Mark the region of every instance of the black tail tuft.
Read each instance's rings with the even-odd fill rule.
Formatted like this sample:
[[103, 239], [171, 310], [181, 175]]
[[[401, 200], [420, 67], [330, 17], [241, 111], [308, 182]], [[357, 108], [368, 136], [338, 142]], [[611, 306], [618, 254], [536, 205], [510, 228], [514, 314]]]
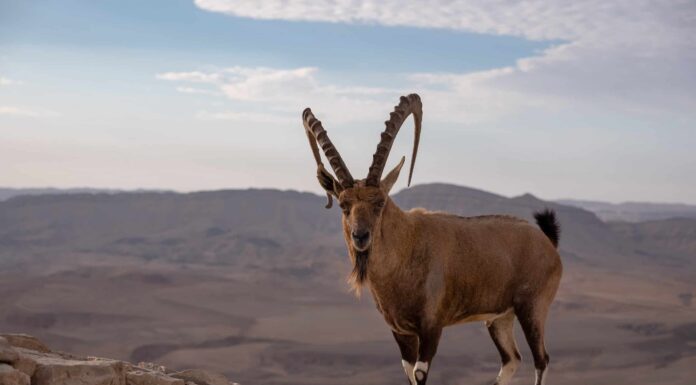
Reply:
[[545, 235], [550, 239], [554, 246], [558, 247], [559, 240], [560, 236], [560, 226], [556, 218], [554, 210], [546, 208], [544, 210], [534, 213], [534, 217], [538, 225]]

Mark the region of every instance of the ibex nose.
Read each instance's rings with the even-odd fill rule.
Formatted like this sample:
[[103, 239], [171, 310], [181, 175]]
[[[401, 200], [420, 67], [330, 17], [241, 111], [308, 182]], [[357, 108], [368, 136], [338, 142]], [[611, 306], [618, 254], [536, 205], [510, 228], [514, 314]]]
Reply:
[[363, 244], [367, 242], [370, 236], [370, 231], [368, 230], [356, 230], [358, 231], [353, 231], [351, 234], [353, 241], [359, 244]]

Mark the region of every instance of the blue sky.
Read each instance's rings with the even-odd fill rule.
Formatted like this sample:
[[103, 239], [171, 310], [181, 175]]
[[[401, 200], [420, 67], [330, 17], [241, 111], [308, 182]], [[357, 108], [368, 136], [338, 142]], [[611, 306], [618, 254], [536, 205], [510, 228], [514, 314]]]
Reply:
[[[530, 192], [548, 199], [567, 197], [608, 200], [696, 201], [696, 140], [695, 7], [690, 1], [655, 2], [643, 1], [581, 1], [570, 7], [561, 2], [502, 2], [433, 0], [429, 2], [371, 1], [350, 2], [185, 0], [96, 2], [86, 1], [0, 1], [0, 177], [0, 186], [39, 187], [169, 188], [184, 191], [221, 188], [270, 187], [319, 191], [298, 113], [310, 105], [338, 145], [354, 175], [365, 174], [385, 118], [402, 93], [419, 92], [425, 105], [424, 130], [414, 183], [441, 181], [481, 188], [508, 195]], [[410, 152], [411, 126], [404, 126], [389, 163]]]

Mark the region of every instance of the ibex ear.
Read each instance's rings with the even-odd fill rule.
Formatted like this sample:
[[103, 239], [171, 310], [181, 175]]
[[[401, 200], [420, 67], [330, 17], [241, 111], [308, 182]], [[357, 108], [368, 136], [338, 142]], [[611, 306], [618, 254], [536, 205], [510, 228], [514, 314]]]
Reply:
[[326, 191], [328, 200], [326, 208], [332, 208], [332, 196], [338, 198], [338, 196], [342, 190], [342, 188], [338, 182], [323, 166], [319, 166], [317, 170], [317, 177], [319, 182], [322, 187]]
[[399, 177], [400, 171], [405, 161], [405, 157], [402, 156], [401, 160], [397, 166], [389, 172], [385, 178], [384, 177], [380, 183], [382, 189], [387, 195]]

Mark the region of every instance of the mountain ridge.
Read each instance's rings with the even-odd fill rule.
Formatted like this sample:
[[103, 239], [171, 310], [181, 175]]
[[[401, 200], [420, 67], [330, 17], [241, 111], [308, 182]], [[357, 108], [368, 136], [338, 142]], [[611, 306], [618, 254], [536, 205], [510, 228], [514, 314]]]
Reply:
[[556, 200], [562, 204], [578, 207], [594, 212], [601, 219], [608, 222], [612, 221], [639, 222], [682, 217], [691, 218], [696, 218], [696, 205], [692, 205], [680, 203], [631, 202], [613, 203], [598, 201], [570, 199]]

